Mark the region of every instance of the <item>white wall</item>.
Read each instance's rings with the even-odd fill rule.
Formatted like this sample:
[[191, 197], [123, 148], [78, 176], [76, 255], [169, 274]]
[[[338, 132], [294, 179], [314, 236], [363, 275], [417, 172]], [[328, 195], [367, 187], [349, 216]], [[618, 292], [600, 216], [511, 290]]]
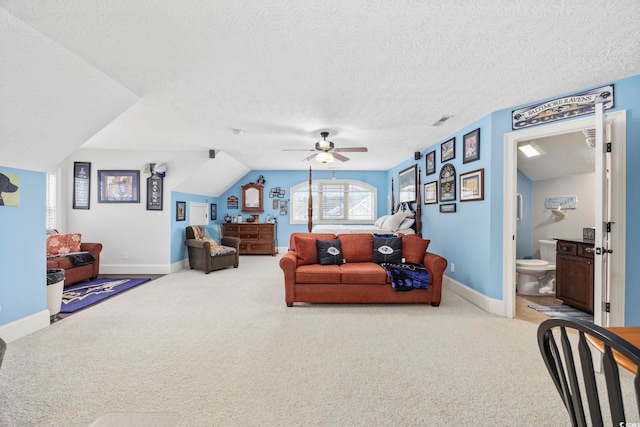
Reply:
[[[582, 237], [583, 227], [595, 227], [595, 207], [594, 203], [595, 173], [537, 181], [533, 182], [532, 189], [532, 253], [534, 258], [539, 258], [538, 240], [552, 238], [573, 238]], [[577, 208], [566, 210], [564, 219], [559, 218], [552, 214], [550, 209], [545, 209], [545, 198], [551, 196], [559, 196], [562, 195], [577, 195]]]
[[[80, 149], [67, 159], [62, 166], [64, 184], [63, 213], [66, 219], [61, 231], [66, 232], [80, 232], [84, 241], [99, 242], [103, 244], [100, 274], [167, 274], [171, 272], [171, 191], [185, 180], [193, 172], [209, 160], [205, 153], [198, 151], [133, 151]], [[98, 203], [98, 191], [97, 170], [140, 170], [140, 203]], [[163, 211], [146, 211], [146, 180], [149, 175], [142, 172], [143, 164], [150, 163], [167, 162], [169, 171], [163, 181]], [[73, 161], [91, 162], [90, 210], [72, 210], [73, 178]], [[124, 259], [123, 252], [128, 252], [128, 259]]]

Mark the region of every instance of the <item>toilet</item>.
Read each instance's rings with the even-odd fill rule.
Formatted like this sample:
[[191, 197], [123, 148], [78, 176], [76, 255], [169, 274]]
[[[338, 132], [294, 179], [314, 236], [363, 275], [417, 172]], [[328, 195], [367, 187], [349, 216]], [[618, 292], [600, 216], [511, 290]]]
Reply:
[[525, 295], [550, 295], [555, 294], [556, 264], [556, 240], [538, 240], [539, 244], [541, 259], [516, 259], [516, 287], [517, 293]]

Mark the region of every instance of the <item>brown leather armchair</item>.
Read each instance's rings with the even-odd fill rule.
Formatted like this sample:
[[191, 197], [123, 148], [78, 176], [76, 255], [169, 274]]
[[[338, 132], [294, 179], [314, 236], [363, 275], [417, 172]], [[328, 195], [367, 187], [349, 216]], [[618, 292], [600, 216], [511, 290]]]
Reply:
[[206, 238], [205, 230], [205, 226], [187, 226], [185, 230], [186, 236], [185, 244], [188, 250], [189, 265], [191, 269], [203, 270], [206, 275], [212, 271], [230, 267], [238, 268], [239, 263], [239, 249], [240, 239], [236, 237], [226, 236], [221, 236], [221, 240], [222, 249], [212, 252], [212, 245], [210, 240]]

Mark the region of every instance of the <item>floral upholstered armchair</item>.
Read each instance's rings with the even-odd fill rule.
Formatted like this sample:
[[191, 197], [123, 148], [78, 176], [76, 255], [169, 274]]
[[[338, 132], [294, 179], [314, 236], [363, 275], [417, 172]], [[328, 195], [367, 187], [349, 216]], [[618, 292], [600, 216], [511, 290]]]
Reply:
[[191, 269], [203, 270], [207, 275], [212, 271], [230, 267], [238, 268], [239, 262], [239, 249], [240, 239], [236, 237], [226, 236], [222, 236], [220, 224], [213, 224], [204, 226], [187, 226], [185, 230], [186, 236], [185, 244], [188, 250], [189, 265]]

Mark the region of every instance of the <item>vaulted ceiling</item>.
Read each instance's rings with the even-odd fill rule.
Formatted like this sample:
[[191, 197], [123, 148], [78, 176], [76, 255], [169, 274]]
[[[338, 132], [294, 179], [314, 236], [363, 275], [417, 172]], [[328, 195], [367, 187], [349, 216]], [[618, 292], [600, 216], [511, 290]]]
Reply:
[[[386, 170], [491, 112], [598, 85], [640, 73], [640, 4], [637, 0], [531, 1], [495, 0], [384, 1], [180, 0], [0, 0], [0, 51], [1, 65], [0, 129], [6, 165], [26, 168], [20, 161], [27, 152], [34, 169], [46, 168], [52, 153], [78, 148], [164, 150], [217, 150], [249, 169], [307, 169], [309, 152], [282, 151], [286, 149], [311, 149], [325, 130], [337, 147], [368, 146], [367, 153], [344, 153], [352, 160], [324, 165], [349, 170]], [[432, 125], [444, 115], [453, 116], [441, 126]], [[58, 149], [43, 148], [43, 139]]]

